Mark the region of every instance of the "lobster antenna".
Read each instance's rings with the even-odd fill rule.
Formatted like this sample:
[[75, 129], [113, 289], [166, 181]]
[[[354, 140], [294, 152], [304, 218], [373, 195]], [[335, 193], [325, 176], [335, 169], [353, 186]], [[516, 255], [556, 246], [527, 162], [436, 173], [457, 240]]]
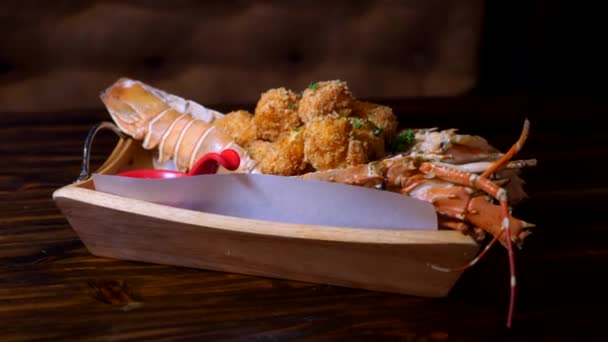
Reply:
[[530, 124], [529, 120], [526, 117], [524, 124], [521, 134], [517, 142], [511, 146], [511, 148], [497, 161], [489, 167], [486, 171], [482, 173], [481, 178], [487, 178], [497, 170], [505, 165], [512, 159], [514, 155], [520, 151], [528, 137]]
[[[513, 251], [513, 244], [510, 225], [508, 201], [507, 193], [502, 187], [494, 196], [500, 203], [503, 218], [500, 233], [495, 236], [479, 255], [469, 262], [461, 267], [447, 268], [428, 263], [430, 267], [435, 270], [445, 272], [458, 272], [466, 270], [476, 264], [499, 239], [502, 235], [504, 231], [507, 233], [506, 243], [507, 247], [509, 263], [510, 283], [510, 293], [509, 308], [507, 318], [507, 327], [511, 329], [515, 304], [516, 286], [516, 280], [515, 259]], [[471, 185], [476, 186], [480, 180], [487, 180], [490, 175], [510, 161], [515, 154], [520, 151], [528, 136], [530, 123], [526, 117], [524, 124], [523, 129], [517, 142], [497, 161], [491, 166], [480, 176], [471, 178]]]

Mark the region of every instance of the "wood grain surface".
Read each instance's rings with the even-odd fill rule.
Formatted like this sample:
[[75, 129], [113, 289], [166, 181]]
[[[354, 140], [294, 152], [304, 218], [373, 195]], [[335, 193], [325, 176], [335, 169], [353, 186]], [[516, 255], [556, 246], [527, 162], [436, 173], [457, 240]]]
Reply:
[[[82, 149], [89, 127], [110, 117], [103, 111], [48, 113], [0, 113], [0, 153], [3, 157], [0, 179], [0, 335], [1, 341], [64, 340], [251, 340], [255, 341], [328, 340], [482, 341], [493, 340], [535, 341], [540, 340], [605, 340], [608, 311], [607, 281], [602, 278], [608, 268], [608, 229], [605, 218], [608, 186], [601, 172], [608, 153], [608, 139], [598, 118], [608, 112], [608, 106], [599, 100], [570, 98], [467, 98], [459, 99], [399, 100], [381, 101], [394, 107], [404, 127], [458, 127], [464, 133], [481, 134], [503, 151], [516, 139], [526, 116], [531, 120], [530, 138], [519, 157], [538, 159], [538, 165], [524, 174], [529, 197], [515, 208], [515, 215], [538, 225], [521, 250], [516, 251], [518, 292], [513, 329], [505, 329], [508, 298], [508, 269], [505, 249], [496, 247], [475, 267], [465, 272], [447, 298], [435, 299], [229, 273], [100, 258], [91, 255], [51, 199], [51, 192], [74, 181], [80, 172]], [[107, 158], [117, 140], [110, 132], [100, 133], [94, 144], [92, 166], [97, 167]], [[235, 104], [215, 108], [228, 109], [243, 106]]]

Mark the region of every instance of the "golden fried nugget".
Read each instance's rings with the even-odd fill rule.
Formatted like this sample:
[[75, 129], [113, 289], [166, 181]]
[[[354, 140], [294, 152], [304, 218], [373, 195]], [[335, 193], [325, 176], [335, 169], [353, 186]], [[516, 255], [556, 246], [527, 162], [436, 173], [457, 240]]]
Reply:
[[269, 152], [272, 149], [273, 143], [268, 141], [260, 140], [254, 140], [246, 148], [249, 155], [254, 161], [259, 162], [264, 159], [264, 158]]
[[297, 110], [299, 98], [293, 91], [282, 88], [270, 89], [262, 94], [256, 106], [253, 120], [257, 128], [258, 138], [266, 140], [273, 141], [283, 132], [298, 127], [302, 124]]
[[349, 117], [350, 122], [353, 127], [352, 132], [352, 137], [356, 140], [360, 141], [368, 159], [370, 161], [379, 159], [385, 157], [385, 142], [381, 130], [369, 120], [355, 117]]
[[302, 174], [308, 165], [304, 160], [304, 129], [299, 129], [284, 132], [280, 134], [276, 141], [272, 143], [267, 153], [258, 165], [262, 173], [275, 175], [292, 176]]
[[330, 114], [334, 112], [341, 116], [349, 116], [352, 111], [351, 107], [354, 99], [346, 83], [339, 80], [331, 80], [312, 84], [303, 92], [298, 109], [298, 113], [301, 119], [305, 123], [310, 122], [313, 118]]
[[346, 162], [347, 166], [353, 166], [361, 164], [365, 164], [369, 161], [367, 149], [362, 141], [354, 139], [350, 139], [348, 147]]
[[228, 135], [239, 145], [246, 146], [256, 138], [256, 127], [253, 121], [253, 115], [247, 111], [243, 110], [238, 110], [229, 113], [213, 121], [213, 125], [223, 132]]
[[306, 128], [304, 136], [304, 146], [305, 160], [311, 164], [317, 170], [324, 170], [341, 167], [346, 161], [350, 136], [352, 130], [352, 126], [347, 118], [341, 117], [336, 114], [326, 116], [316, 117], [306, 124]]
[[355, 101], [353, 105], [353, 116], [368, 120], [375, 125], [379, 129], [375, 131], [377, 135], [381, 135], [387, 143], [391, 142], [394, 138], [396, 134], [398, 125], [397, 118], [390, 107], [363, 101]]

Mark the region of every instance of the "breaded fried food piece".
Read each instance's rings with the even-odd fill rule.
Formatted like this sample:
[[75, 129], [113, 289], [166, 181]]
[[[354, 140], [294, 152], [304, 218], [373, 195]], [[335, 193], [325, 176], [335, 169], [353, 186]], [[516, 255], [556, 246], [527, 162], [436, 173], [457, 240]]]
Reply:
[[376, 134], [381, 134], [387, 144], [393, 141], [396, 135], [398, 125], [397, 118], [390, 107], [363, 101], [355, 101], [353, 104], [353, 116], [364, 119], [367, 119], [377, 127]]
[[352, 126], [347, 118], [341, 117], [336, 114], [326, 116], [316, 117], [306, 124], [306, 129], [304, 137], [304, 148], [305, 160], [313, 166], [317, 170], [324, 170], [341, 167], [346, 162], [350, 137]]
[[346, 163], [349, 166], [353, 166], [362, 164], [366, 164], [369, 161], [367, 148], [365, 147], [363, 142], [359, 140], [354, 139], [350, 139], [349, 142]]
[[264, 158], [269, 152], [273, 148], [273, 143], [268, 141], [260, 140], [254, 140], [246, 148], [249, 155], [254, 161], [259, 162], [264, 159]]
[[253, 121], [257, 128], [258, 138], [271, 141], [275, 141], [280, 133], [301, 126], [302, 123], [298, 114], [298, 106], [299, 98], [297, 94], [292, 91], [282, 87], [280, 88], [270, 89], [262, 94], [256, 106]]
[[308, 88], [304, 90], [298, 109], [298, 113], [301, 119], [305, 123], [311, 122], [313, 118], [328, 115], [335, 112], [340, 116], [349, 116], [352, 111], [352, 106], [354, 99], [347, 85], [347, 83], [339, 80], [330, 80], [311, 84]]
[[300, 175], [307, 168], [307, 164], [304, 159], [304, 129], [298, 129], [282, 132], [275, 142], [271, 143], [269, 150], [258, 165], [262, 173], [267, 174], [290, 176]]
[[381, 130], [373, 123], [367, 119], [362, 119], [355, 117], [349, 118], [350, 122], [353, 127], [352, 134], [353, 139], [360, 141], [368, 161], [377, 160], [385, 156], [385, 142]]
[[253, 115], [247, 111], [243, 110], [239, 110], [231, 112], [213, 121], [213, 125], [223, 132], [228, 135], [240, 146], [246, 146], [254, 140], [257, 136], [256, 127], [253, 121]]

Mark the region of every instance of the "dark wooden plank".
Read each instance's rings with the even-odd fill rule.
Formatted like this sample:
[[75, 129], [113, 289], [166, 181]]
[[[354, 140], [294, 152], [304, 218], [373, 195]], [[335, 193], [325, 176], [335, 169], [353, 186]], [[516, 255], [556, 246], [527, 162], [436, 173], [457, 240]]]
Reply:
[[[481, 99], [386, 100], [399, 114], [403, 126], [431, 126], [454, 127], [486, 137], [499, 148], [507, 148], [518, 136], [523, 117], [530, 116], [532, 127], [530, 138], [521, 155], [538, 159], [539, 165], [523, 174], [530, 197], [515, 208], [517, 215], [538, 225], [522, 250], [516, 251], [519, 285], [514, 325], [510, 332], [504, 328], [508, 296], [508, 275], [506, 251], [500, 248], [493, 249], [486, 258], [463, 275], [448, 298], [432, 299], [250, 276], [92, 257], [51, 200], [51, 192], [74, 180], [78, 174], [84, 138], [91, 125], [107, 117], [102, 110], [70, 113], [0, 113], [0, 154], [4, 157], [0, 175], [0, 333], [4, 340], [87, 340], [133, 339], [288, 340], [358, 340], [374, 338], [435, 341], [536, 340], [604, 340], [608, 311], [607, 281], [603, 279], [608, 261], [608, 231], [604, 217], [608, 183], [599, 171], [608, 151], [604, 128], [595, 117], [606, 112], [608, 105], [596, 99], [553, 98]], [[94, 146], [93, 167], [99, 166], [110, 152], [116, 139], [109, 133], [100, 135]]]

